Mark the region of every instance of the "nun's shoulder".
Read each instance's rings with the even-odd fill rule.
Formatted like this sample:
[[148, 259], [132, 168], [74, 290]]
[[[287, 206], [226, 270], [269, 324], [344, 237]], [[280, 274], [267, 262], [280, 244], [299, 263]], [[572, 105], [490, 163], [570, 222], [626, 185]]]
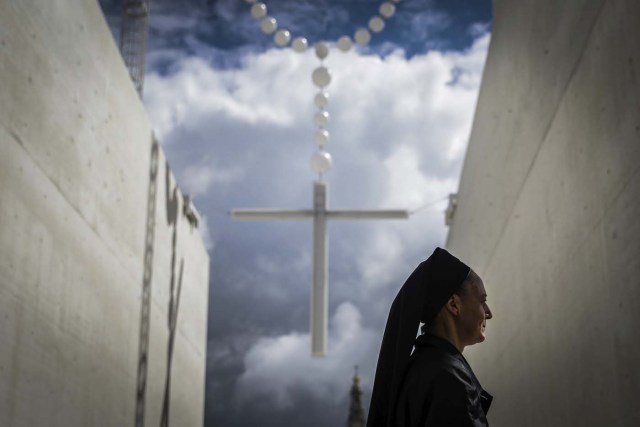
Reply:
[[443, 372], [447, 372], [457, 377], [466, 382], [471, 380], [467, 367], [461, 354], [451, 343], [441, 338], [426, 334], [418, 337], [416, 341], [415, 351], [412, 356], [411, 367], [414, 373], [423, 375], [434, 376]]

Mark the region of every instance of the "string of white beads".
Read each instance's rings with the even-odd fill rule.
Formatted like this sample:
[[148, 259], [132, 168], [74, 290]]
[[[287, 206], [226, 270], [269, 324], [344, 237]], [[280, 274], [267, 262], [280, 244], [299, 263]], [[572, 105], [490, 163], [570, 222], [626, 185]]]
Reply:
[[[331, 167], [332, 161], [331, 155], [324, 149], [330, 138], [327, 128], [330, 116], [326, 108], [328, 106], [329, 96], [325, 89], [331, 83], [331, 74], [328, 68], [324, 66], [323, 60], [329, 56], [329, 47], [327, 43], [320, 41], [314, 47], [317, 58], [321, 61], [321, 65], [312, 72], [312, 82], [321, 90], [314, 96], [314, 103], [317, 108], [314, 118], [315, 129], [314, 142], [318, 149], [311, 157], [311, 168], [321, 176]], [[305, 52], [309, 46], [306, 37], [297, 37], [292, 40], [291, 33], [285, 29], [278, 29], [278, 23], [274, 17], [268, 16], [267, 5], [257, 0], [245, 0], [251, 7], [250, 11], [252, 16], [260, 22], [260, 28], [264, 33], [269, 35], [273, 34], [273, 40], [278, 47], [286, 47], [290, 43], [293, 50], [298, 53]], [[362, 46], [367, 45], [371, 40], [371, 33], [379, 33], [385, 29], [385, 20], [395, 15], [395, 4], [401, 0], [390, 0], [382, 3], [379, 8], [379, 16], [374, 16], [369, 19], [367, 28], [360, 28], [356, 30], [352, 38], [347, 35], [340, 36], [335, 44], [341, 52], [348, 52], [355, 43]]]

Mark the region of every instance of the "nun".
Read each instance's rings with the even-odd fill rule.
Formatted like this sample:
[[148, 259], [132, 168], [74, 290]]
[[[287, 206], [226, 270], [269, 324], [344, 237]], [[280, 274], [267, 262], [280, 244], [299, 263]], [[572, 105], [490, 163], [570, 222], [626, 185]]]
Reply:
[[[466, 346], [484, 342], [486, 322], [493, 317], [487, 303], [487, 297], [482, 280], [473, 270], [443, 248], [436, 248], [432, 255], [418, 266], [403, 285], [391, 306], [379, 355], [368, 419], [367, 427], [475, 427], [488, 426], [486, 416], [493, 397], [482, 388], [468, 363], [462, 354]], [[421, 334], [416, 337], [420, 323], [424, 324], [421, 329]]]

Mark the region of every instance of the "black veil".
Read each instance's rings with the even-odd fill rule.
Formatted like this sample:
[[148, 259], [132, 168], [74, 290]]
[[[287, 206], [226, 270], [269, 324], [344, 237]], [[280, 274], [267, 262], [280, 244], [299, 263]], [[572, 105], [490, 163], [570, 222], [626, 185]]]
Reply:
[[427, 323], [431, 322], [450, 297], [461, 287], [469, 272], [470, 268], [448, 252], [438, 247], [429, 258], [421, 263], [408, 278], [398, 293], [391, 306], [380, 350], [367, 423], [367, 427], [392, 427], [395, 401], [414, 344], [420, 321]]

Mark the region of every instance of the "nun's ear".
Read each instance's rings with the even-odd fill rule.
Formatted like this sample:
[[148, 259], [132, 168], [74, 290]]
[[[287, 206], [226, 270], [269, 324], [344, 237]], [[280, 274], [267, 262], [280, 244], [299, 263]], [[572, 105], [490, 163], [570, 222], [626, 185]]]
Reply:
[[445, 305], [445, 309], [450, 313], [455, 316], [458, 316], [460, 312], [461, 304], [461, 300], [459, 295], [455, 294], [453, 294], [448, 300], [446, 304]]

